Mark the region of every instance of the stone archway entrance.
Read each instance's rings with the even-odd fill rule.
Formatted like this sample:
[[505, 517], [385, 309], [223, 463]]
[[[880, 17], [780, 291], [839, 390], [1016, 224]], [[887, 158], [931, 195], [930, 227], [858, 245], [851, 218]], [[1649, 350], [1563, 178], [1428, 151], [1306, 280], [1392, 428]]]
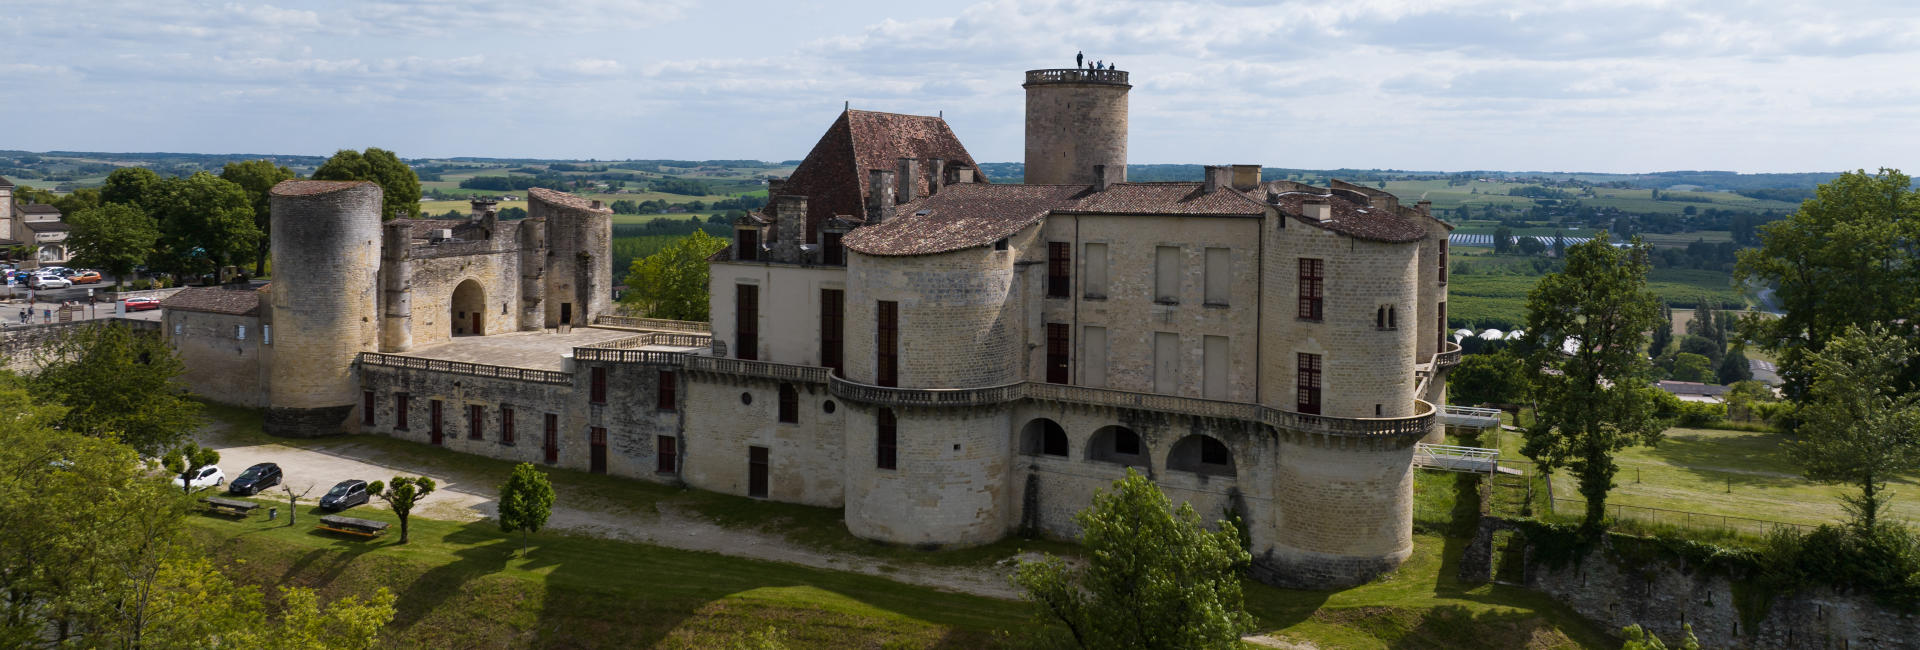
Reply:
[[453, 336], [469, 336], [484, 335], [485, 291], [476, 280], [468, 279], [458, 284], [452, 295], [450, 320]]

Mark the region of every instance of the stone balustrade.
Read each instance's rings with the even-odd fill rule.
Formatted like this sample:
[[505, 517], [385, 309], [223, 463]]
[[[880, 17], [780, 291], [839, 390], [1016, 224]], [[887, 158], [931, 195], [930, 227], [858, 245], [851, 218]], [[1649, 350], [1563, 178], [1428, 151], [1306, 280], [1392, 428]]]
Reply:
[[427, 358], [364, 352], [358, 354], [357, 363], [364, 366], [387, 367], [533, 382], [549, 384], [568, 385], [572, 383], [572, 375], [565, 372], [496, 366]]
[[1449, 368], [1456, 366], [1460, 363], [1462, 356], [1461, 346], [1453, 342], [1445, 342], [1442, 350], [1433, 357], [1433, 364], [1436, 369]]
[[1122, 85], [1128, 85], [1128, 72], [1119, 70], [1096, 70], [1081, 68], [1069, 68], [1065, 69], [1051, 69], [1031, 70], [1026, 72], [1026, 84], [1059, 83], [1096, 83]]
[[640, 329], [700, 333], [711, 332], [710, 324], [706, 322], [673, 320], [611, 315], [601, 315], [594, 318], [594, 325]]
[[959, 389], [924, 389], [881, 387], [854, 382], [837, 376], [829, 376], [830, 393], [850, 401], [884, 406], [961, 407], [986, 406], [1014, 401], [1024, 397], [1024, 382], [981, 388]]
[[830, 368], [807, 366], [706, 356], [686, 356], [683, 365], [689, 371], [818, 384], [827, 384]]

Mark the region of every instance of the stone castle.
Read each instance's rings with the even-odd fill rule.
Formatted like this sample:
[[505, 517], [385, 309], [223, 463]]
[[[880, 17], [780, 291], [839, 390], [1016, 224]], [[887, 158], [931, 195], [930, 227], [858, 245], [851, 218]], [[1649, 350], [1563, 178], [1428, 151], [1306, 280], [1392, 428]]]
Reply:
[[1237, 515], [1246, 525], [1261, 579], [1300, 587], [1355, 584], [1396, 566], [1410, 554], [1414, 443], [1440, 434], [1446, 375], [1460, 353], [1446, 338], [1447, 223], [1382, 191], [1334, 181], [1326, 188], [1263, 179], [1259, 165], [1208, 166], [1201, 182], [1133, 183], [1126, 180], [1128, 73], [1115, 70], [1058, 69], [1026, 73], [1026, 183], [992, 182], [941, 118], [845, 110], [788, 179], [772, 183], [768, 208], [737, 221], [732, 244], [710, 258], [711, 323], [626, 318], [610, 312], [609, 210], [571, 195], [532, 190], [528, 220], [502, 224], [480, 203], [469, 220], [379, 222], [379, 188], [368, 183], [288, 181], [273, 190], [274, 283], [262, 292], [196, 288], [167, 299], [163, 328], [190, 365], [189, 380], [204, 395], [266, 407], [271, 433], [302, 436], [347, 432], [393, 436], [466, 452], [842, 510], [850, 532], [875, 541], [931, 547], [984, 544], [1020, 532], [1070, 536], [1092, 493], [1134, 468], [1211, 519]]

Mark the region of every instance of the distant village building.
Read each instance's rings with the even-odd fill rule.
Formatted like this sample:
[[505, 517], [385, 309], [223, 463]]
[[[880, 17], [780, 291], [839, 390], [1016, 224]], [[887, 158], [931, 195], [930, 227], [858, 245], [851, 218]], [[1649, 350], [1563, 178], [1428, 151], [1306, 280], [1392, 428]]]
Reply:
[[63, 221], [63, 215], [56, 207], [46, 204], [23, 204], [13, 195], [14, 185], [9, 181], [0, 177], [0, 247], [10, 248], [22, 245], [32, 245], [36, 250], [33, 261], [43, 265], [65, 264], [72, 258], [67, 240], [72, 227]]

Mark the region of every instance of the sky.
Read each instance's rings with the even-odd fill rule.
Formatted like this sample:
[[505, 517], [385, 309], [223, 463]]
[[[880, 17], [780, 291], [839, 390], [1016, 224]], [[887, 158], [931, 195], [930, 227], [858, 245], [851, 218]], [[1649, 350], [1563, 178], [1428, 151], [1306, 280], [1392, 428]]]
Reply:
[[408, 2], [369, 0], [8, 0], [0, 11], [0, 149], [325, 155], [342, 148], [383, 147], [407, 157], [477, 156], [554, 158], [799, 159], [847, 104], [857, 109], [944, 115], [977, 161], [1018, 161], [1023, 155], [1023, 71], [1072, 66], [1076, 51], [1131, 72], [1129, 160], [1133, 163], [1256, 163], [1274, 167], [1631, 172], [1696, 169], [1770, 172], [1920, 167], [1920, 3], [1864, 0], [1830, 2], [1641, 0], [1353, 0], [1280, 2], [1059, 1], [758, 3], [675, 0], [419, 0]]

